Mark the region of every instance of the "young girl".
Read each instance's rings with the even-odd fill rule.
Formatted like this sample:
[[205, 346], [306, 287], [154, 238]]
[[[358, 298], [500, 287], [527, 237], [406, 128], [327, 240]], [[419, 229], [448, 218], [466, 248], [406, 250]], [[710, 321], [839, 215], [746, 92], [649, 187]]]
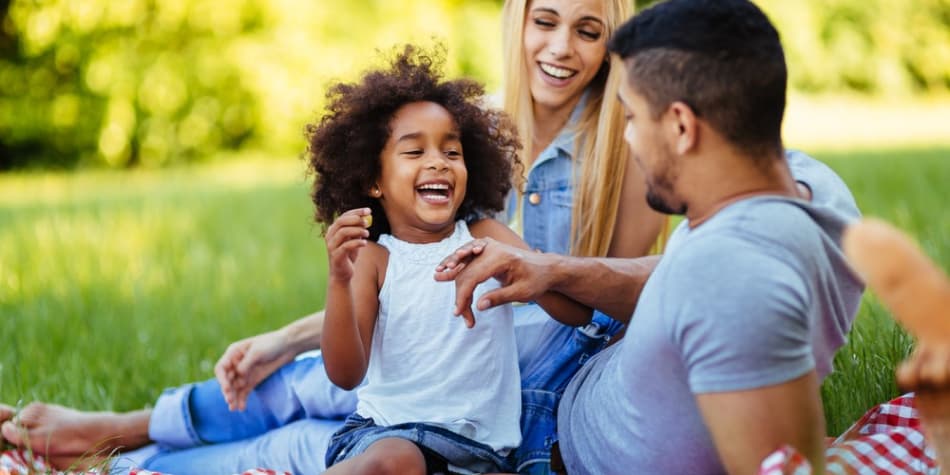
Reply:
[[[327, 374], [334, 383], [348, 390], [367, 380], [358, 393], [357, 411], [334, 436], [327, 453], [328, 473], [387, 473], [478, 472], [511, 470], [507, 457], [520, 443], [520, 381], [510, 307], [502, 307], [474, 314], [477, 321], [453, 318], [454, 284], [436, 282], [432, 274], [442, 258], [475, 237], [488, 237], [526, 247], [517, 235], [499, 222], [478, 218], [502, 210], [517, 159], [518, 137], [505, 115], [481, 107], [482, 87], [468, 80], [442, 81], [433, 60], [407, 46], [388, 69], [367, 73], [358, 84], [337, 84], [329, 93], [328, 115], [310, 128], [309, 160], [316, 177], [313, 194], [317, 221], [325, 223], [329, 268], [326, 316], [322, 345]], [[538, 303], [568, 322], [589, 320], [591, 311], [552, 294]], [[499, 286], [493, 281], [477, 289], [479, 294]]]

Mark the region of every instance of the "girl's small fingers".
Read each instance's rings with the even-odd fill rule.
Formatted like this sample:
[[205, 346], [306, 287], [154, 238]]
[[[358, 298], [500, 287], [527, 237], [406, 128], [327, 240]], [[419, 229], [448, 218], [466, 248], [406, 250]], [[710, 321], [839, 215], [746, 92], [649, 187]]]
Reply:
[[342, 212], [338, 218], [346, 216], [362, 216], [371, 214], [371, 209], [365, 207], [361, 208], [356, 208]]
[[369, 233], [365, 228], [357, 227], [347, 227], [338, 229], [338, 231], [332, 234], [328, 233], [325, 239], [328, 249], [333, 249], [339, 247], [348, 242], [355, 240], [364, 240], [369, 237]]
[[465, 269], [466, 265], [465, 263], [461, 263], [451, 268], [437, 268], [434, 277], [435, 280], [441, 282], [450, 281], [454, 280], [463, 269]]
[[356, 226], [366, 228], [371, 222], [371, 216], [372, 216], [370, 208], [356, 208], [358, 209], [349, 210], [339, 215], [331, 224], [328, 228], [327, 233], [329, 234], [331, 231], [341, 227]]
[[364, 239], [354, 239], [345, 242], [335, 248], [333, 252], [331, 252], [331, 260], [336, 260], [345, 256], [345, 257], [350, 258], [355, 257], [355, 253], [361, 248], [367, 245], [367, 241]]

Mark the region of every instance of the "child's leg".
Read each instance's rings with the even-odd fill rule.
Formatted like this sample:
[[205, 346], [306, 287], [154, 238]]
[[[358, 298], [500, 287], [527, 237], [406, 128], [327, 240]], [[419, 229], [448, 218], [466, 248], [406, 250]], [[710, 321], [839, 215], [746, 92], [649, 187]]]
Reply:
[[409, 440], [398, 438], [384, 438], [372, 444], [361, 454], [334, 465], [324, 472], [327, 475], [358, 474], [401, 475], [426, 475], [426, 461], [422, 450], [415, 444]]

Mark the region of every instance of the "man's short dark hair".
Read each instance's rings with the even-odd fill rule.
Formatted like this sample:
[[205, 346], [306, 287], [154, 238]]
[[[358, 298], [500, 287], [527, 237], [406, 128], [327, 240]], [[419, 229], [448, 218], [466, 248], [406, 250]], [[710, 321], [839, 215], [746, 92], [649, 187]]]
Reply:
[[778, 33], [767, 17], [757, 6], [746, 0], [670, 0], [658, 4], [637, 14], [618, 29], [609, 42], [608, 50], [626, 60], [629, 83], [646, 99], [655, 118], [664, 112], [672, 102], [684, 102], [698, 115], [740, 149], [753, 156], [770, 155], [782, 151], [781, 126], [785, 106], [787, 73], [784, 55]]

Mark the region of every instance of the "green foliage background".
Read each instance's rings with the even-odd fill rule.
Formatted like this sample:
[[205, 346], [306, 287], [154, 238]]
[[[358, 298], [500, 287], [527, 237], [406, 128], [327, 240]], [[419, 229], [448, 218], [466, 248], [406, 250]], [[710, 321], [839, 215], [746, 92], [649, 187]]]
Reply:
[[[387, 49], [401, 42], [443, 42], [448, 48], [447, 74], [477, 77], [496, 92], [500, 81], [500, 0], [381, 0], [315, 1], [273, 0], [0, 0], [0, 170], [29, 167], [96, 165], [120, 168], [202, 160], [223, 149], [253, 148], [284, 156], [302, 151], [302, 127], [319, 112], [325, 84], [332, 79], [350, 78], [374, 59], [374, 49]], [[914, 96], [946, 93], [950, 88], [950, 0], [758, 0], [779, 27], [787, 48], [792, 88], [809, 93], [848, 92], [879, 96]]]
[[351, 77], [377, 57], [375, 49], [387, 50], [400, 42], [443, 43], [449, 50], [446, 74], [474, 76], [497, 88], [500, 64], [498, 2], [490, 1], [352, 0], [345, 2], [321, 0], [311, 2], [250, 0], [0, 0], [0, 170], [20, 167], [98, 164], [117, 168], [141, 165], [153, 166], [204, 159], [220, 149], [259, 148], [284, 156], [301, 151], [303, 125], [317, 115], [327, 81]]

